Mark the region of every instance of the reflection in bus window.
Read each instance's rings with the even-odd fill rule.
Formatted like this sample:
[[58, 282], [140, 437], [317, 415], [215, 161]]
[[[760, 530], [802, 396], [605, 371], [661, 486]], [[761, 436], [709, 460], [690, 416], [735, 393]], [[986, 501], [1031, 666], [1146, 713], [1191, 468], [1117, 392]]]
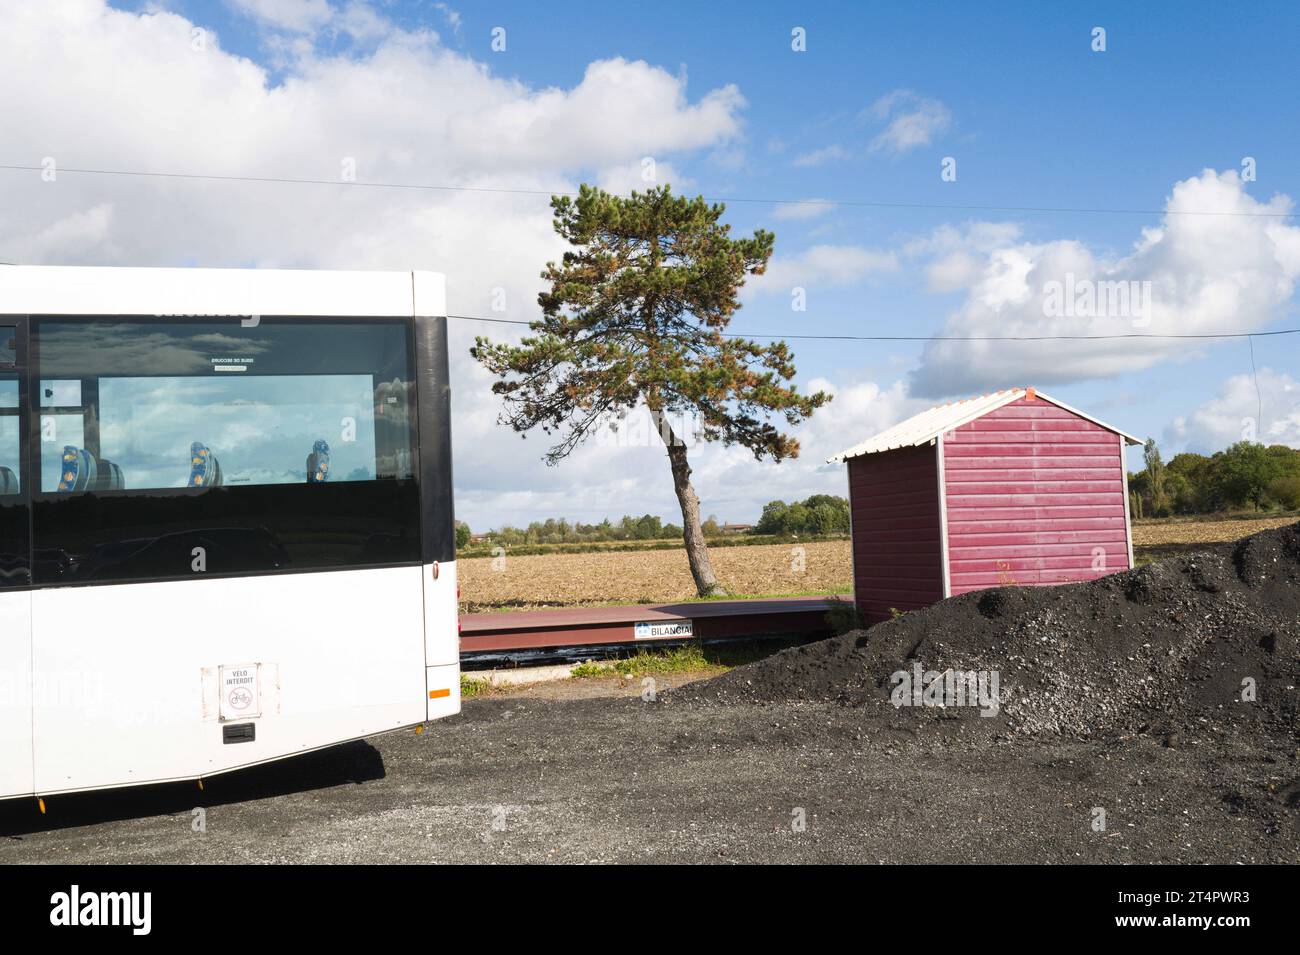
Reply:
[[42, 408], [55, 408], [78, 407], [82, 406], [81, 385], [80, 381], [50, 380], [40, 380], [40, 400]]
[[223, 486], [306, 483], [306, 461], [317, 441], [327, 441], [332, 451], [332, 480], [344, 481], [375, 480], [376, 472], [374, 389], [369, 375], [306, 375], [278, 377], [204, 378], [126, 378], [102, 380], [100, 387], [100, 442], [103, 455], [121, 468], [128, 489], [181, 488], [190, 484], [196, 443], [219, 461]]
[[63, 464], [64, 451], [66, 447], [83, 448], [85, 440], [83, 415], [77, 414], [49, 414], [40, 417], [41, 451], [41, 490], [51, 492], [59, 490], [64, 475]]
[[99, 321], [42, 319], [35, 336], [40, 343], [40, 482], [42, 493], [74, 495], [84, 491], [149, 491], [407, 480], [413, 476], [414, 390], [410, 376], [405, 326], [398, 322], [284, 322], [271, 319], [247, 328], [233, 322]]
[[16, 494], [21, 491], [18, 474], [20, 469], [19, 454], [19, 420], [17, 416], [0, 416], [0, 496]]
[[19, 381], [12, 375], [16, 366], [17, 348], [16, 327], [11, 325], [0, 325], [0, 371], [9, 370], [9, 377], [0, 378], [0, 497], [20, 494], [19, 419], [16, 413], [19, 406]]

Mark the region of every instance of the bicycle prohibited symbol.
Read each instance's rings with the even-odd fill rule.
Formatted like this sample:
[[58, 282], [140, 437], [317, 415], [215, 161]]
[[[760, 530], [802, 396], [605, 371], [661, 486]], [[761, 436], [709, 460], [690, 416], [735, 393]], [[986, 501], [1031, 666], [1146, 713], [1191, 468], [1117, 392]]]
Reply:
[[253, 697], [251, 691], [244, 687], [235, 687], [230, 692], [228, 696], [228, 703], [233, 709], [244, 710], [248, 708], [253, 702]]

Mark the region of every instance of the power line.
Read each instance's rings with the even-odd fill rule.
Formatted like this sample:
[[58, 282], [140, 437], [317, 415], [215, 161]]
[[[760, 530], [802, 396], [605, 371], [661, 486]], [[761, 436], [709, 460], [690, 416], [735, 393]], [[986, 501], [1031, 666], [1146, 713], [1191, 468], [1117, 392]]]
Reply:
[[1257, 412], [1256, 421], [1257, 433], [1263, 431], [1262, 412], [1262, 393], [1260, 388], [1253, 345], [1253, 336], [1248, 336], [1252, 372], [1256, 393], [1257, 391]]
[[[1300, 328], [1259, 332], [1187, 333], [1136, 333], [1092, 335], [992, 336], [962, 336], [942, 335], [920, 336], [884, 336], [747, 333], [730, 332], [720, 333], [725, 337], [806, 340], [885, 342], [978, 342], [1090, 341], [1134, 339], [1190, 339], [1197, 340], [1246, 338], [1300, 334]], [[450, 319], [527, 326], [532, 325], [530, 321], [460, 315], [448, 315]]]
[[[734, 204], [744, 203], [783, 205], [830, 206], [887, 209], [970, 212], [1031, 213], [1058, 214], [1212, 216], [1250, 218], [1290, 218], [1293, 212], [1269, 212], [1145, 209], [1065, 206], [1005, 206], [985, 204], [961, 204], [850, 199], [795, 199], [748, 197], [706, 197], [706, 201]], [[56, 173], [159, 179], [292, 185], [324, 185], [367, 188], [535, 196], [559, 196], [576, 197], [578, 193], [567, 190], [546, 190], [435, 184], [265, 176], [233, 175], [71, 167], [56, 167]], [[1, 171], [45, 172], [44, 166], [20, 164], [0, 164]]]

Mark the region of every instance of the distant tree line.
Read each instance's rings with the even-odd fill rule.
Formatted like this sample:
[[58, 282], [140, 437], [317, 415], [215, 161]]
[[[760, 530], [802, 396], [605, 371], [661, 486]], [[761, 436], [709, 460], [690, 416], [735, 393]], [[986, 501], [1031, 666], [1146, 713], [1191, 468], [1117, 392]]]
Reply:
[[[595, 525], [553, 518], [534, 522], [522, 528], [507, 525], [484, 533], [482, 537], [496, 544], [511, 546], [546, 544], [573, 544], [628, 541], [674, 540], [683, 538], [683, 529], [679, 525], [663, 522], [659, 516], [647, 514], [639, 517], [625, 516], [616, 522], [607, 519]], [[787, 504], [781, 501], [773, 501], [766, 505], [758, 523], [743, 532], [747, 534], [793, 536], [817, 536], [847, 533], [849, 529], [849, 505], [847, 499], [828, 495], [814, 495], [801, 502]], [[734, 525], [729, 529], [711, 515], [701, 523], [705, 537], [716, 537], [740, 532]], [[467, 523], [457, 521], [456, 542], [458, 549], [465, 549], [475, 536]]]
[[845, 498], [831, 495], [819, 494], [790, 504], [777, 500], [768, 503], [763, 509], [762, 514], [752, 533], [807, 536], [834, 535], [848, 532], [850, 528], [849, 501]]
[[[607, 519], [595, 525], [553, 518], [533, 522], [522, 528], [506, 525], [485, 533], [484, 537], [503, 546], [535, 544], [588, 543], [615, 541], [676, 539], [683, 537], [682, 527], [674, 524], [665, 524], [660, 517], [648, 514], [638, 517], [625, 515], [617, 523]], [[473, 535], [468, 525], [458, 522], [457, 533], [457, 546], [462, 548], [469, 543]]]
[[1183, 452], [1164, 463], [1154, 439], [1148, 439], [1144, 449], [1144, 470], [1129, 474], [1130, 508], [1133, 517], [1159, 517], [1241, 510], [1300, 509], [1300, 451], [1284, 445], [1264, 445], [1243, 440], [1211, 455]]

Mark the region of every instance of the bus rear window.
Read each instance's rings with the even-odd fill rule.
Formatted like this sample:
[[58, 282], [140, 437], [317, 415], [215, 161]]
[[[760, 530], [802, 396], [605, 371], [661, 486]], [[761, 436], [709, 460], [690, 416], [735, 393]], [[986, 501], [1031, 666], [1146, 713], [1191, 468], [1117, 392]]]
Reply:
[[405, 324], [398, 322], [262, 321], [248, 328], [241, 322], [81, 322], [44, 319], [39, 327], [41, 382], [40, 463], [42, 493], [179, 489], [391, 480], [412, 478], [412, 392]]
[[37, 585], [184, 579], [200, 574], [237, 575], [408, 564], [421, 560], [420, 486], [414, 466], [416, 397], [412, 319], [92, 317], [31, 316], [33, 399], [30, 455], [33, 580]]

